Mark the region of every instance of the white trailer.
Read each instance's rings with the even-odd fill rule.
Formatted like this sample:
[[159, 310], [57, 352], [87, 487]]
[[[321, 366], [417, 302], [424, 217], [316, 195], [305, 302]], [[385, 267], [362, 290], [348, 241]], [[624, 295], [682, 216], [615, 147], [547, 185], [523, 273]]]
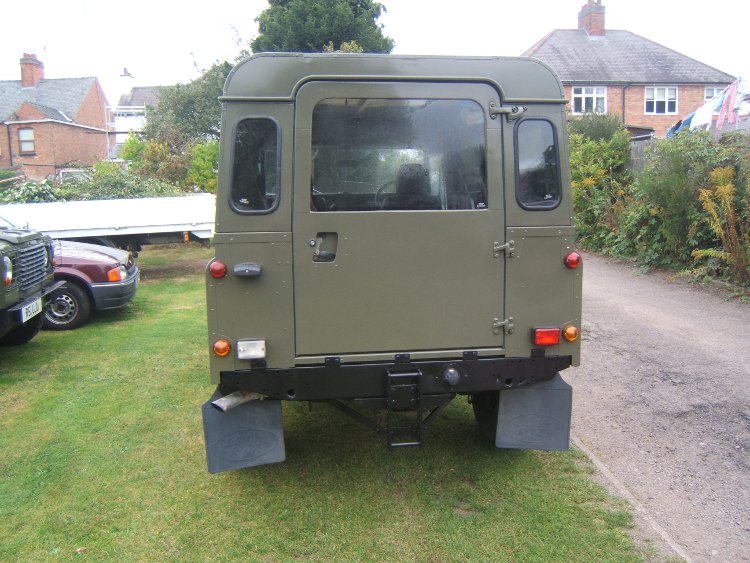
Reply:
[[138, 251], [143, 245], [169, 243], [189, 240], [207, 242], [213, 237], [215, 216], [215, 196], [211, 194], [196, 194], [176, 197], [168, 197], [79, 201], [0, 205], [0, 215], [14, 224], [29, 227], [47, 234], [54, 239], [77, 240]]

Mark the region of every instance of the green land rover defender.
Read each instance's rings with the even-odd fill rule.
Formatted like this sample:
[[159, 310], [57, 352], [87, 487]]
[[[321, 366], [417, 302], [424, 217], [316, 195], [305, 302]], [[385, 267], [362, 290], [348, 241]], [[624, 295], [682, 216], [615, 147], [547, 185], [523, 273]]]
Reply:
[[217, 390], [202, 409], [209, 472], [214, 472], [284, 461], [281, 401], [324, 401], [372, 427], [392, 447], [422, 444], [425, 430], [456, 395], [468, 395], [481, 431], [499, 448], [562, 450], [568, 448], [572, 390], [558, 373], [579, 362], [582, 264], [575, 246], [564, 98], [561, 83], [549, 67], [534, 59], [335, 54], [261, 54], [243, 60], [229, 75], [224, 88], [214, 257], [206, 272], [211, 379]]
[[10, 345], [23, 344], [31, 340], [39, 331], [42, 321], [43, 298], [60, 284], [54, 284], [52, 266], [52, 247], [50, 238], [38, 232], [16, 227], [0, 217], [0, 274], [2, 281], [0, 288], [0, 345]]

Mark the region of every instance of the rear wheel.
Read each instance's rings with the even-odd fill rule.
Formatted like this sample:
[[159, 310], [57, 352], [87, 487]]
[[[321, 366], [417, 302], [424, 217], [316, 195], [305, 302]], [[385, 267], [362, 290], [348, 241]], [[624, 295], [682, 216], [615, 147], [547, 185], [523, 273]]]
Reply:
[[43, 315], [43, 321], [45, 328], [56, 330], [71, 330], [81, 326], [89, 319], [91, 308], [91, 301], [85, 290], [73, 282], [67, 281], [65, 285], [50, 295], [46, 300]]
[[497, 428], [497, 422], [499, 403], [499, 391], [484, 391], [471, 394], [473, 408], [475, 417], [481, 433], [492, 443], [495, 443]]
[[26, 323], [26, 324], [19, 326], [8, 333], [0, 339], [0, 345], [18, 345], [28, 343], [39, 331], [42, 324], [42, 315], [38, 315]]

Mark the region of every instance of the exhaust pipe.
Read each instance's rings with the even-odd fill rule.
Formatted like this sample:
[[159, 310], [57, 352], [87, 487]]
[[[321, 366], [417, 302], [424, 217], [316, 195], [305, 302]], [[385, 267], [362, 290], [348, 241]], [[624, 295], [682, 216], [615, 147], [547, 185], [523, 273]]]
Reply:
[[210, 403], [213, 407], [222, 412], [226, 412], [238, 406], [251, 401], [263, 399], [263, 395], [246, 390], [239, 390], [215, 400]]

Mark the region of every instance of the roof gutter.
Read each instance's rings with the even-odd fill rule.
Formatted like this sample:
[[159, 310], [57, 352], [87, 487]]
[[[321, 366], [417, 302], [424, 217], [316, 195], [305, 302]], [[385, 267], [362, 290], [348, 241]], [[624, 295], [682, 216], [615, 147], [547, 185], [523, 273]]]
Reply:
[[106, 129], [79, 124], [71, 122], [66, 122], [58, 120], [48, 118], [46, 119], [23, 120], [13, 121], [9, 121], [5, 122], [6, 126], [11, 125], [22, 125], [46, 123], [53, 123], [68, 126], [80, 128], [100, 132], [107, 132]]

